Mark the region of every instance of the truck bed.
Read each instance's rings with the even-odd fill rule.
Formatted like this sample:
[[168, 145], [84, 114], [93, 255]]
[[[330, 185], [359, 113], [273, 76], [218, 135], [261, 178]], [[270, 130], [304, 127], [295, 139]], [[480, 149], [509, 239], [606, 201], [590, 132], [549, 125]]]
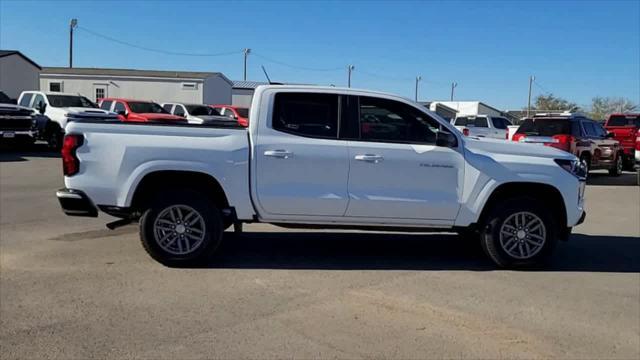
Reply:
[[249, 143], [246, 129], [240, 127], [193, 125], [179, 125], [163, 123], [144, 123], [98, 122], [70, 122], [66, 129], [67, 134], [84, 134], [84, 143], [76, 152], [80, 162], [80, 170], [78, 174], [65, 178], [65, 187], [82, 189], [92, 199], [96, 206], [114, 206], [126, 208], [130, 206], [137, 184], [148, 174], [169, 168], [177, 170], [196, 171], [208, 174], [217, 179], [227, 195], [230, 204], [238, 206], [238, 219], [251, 219], [253, 215], [249, 192]]

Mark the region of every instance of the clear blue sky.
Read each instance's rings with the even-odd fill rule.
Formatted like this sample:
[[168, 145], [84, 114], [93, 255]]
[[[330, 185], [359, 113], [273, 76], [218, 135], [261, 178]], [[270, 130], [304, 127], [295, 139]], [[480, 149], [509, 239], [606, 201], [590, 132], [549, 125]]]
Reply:
[[[68, 62], [68, 23], [73, 16], [86, 29], [141, 46], [185, 53], [225, 53], [250, 48], [256, 53], [249, 58], [249, 80], [265, 80], [259, 65], [265, 65], [273, 80], [306, 83], [346, 85], [346, 65], [355, 64], [352, 81], [354, 87], [382, 90], [413, 98], [415, 75], [421, 75], [424, 79], [420, 85], [420, 99], [448, 99], [451, 81], [457, 81], [456, 100], [481, 100], [501, 108], [520, 108], [526, 105], [528, 78], [532, 73], [538, 79], [533, 94], [550, 92], [587, 106], [593, 96], [623, 96], [640, 103], [640, 1], [562, 2], [549, 1], [519, 2], [217, 2], [142, 1], [138, 2], [36, 2], [0, 0], [0, 48], [20, 50], [43, 66], [66, 66]], [[74, 66], [180, 70], [220, 71], [233, 79], [242, 79], [242, 54], [208, 57], [165, 55], [132, 48], [102, 39], [78, 28], [75, 39]], [[294, 68], [271, 62], [267, 58], [299, 67], [335, 70], [315, 71]]]

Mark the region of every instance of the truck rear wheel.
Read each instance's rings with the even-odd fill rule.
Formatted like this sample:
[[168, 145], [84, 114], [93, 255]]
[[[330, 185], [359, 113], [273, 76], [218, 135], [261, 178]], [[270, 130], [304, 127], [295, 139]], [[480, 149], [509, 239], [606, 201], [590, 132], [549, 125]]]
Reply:
[[187, 266], [200, 265], [207, 261], [218, 247], [221, 241], [223, 228], [221, 215], [219, 210], [203, 196], [197, 192], [189, 190], [176, 190], [159, 198], [143, 215], [140, 220], [140, 236], [143, 247], [151, 257], [159, 262], [168, 266]]
[[528, 267], [542, 263], [548, 259], [556, 245], [558, 237], [558, 225], [554, 220], [554, 216], [539, 202], [532, 198], [523, 197], [508, 200], [492, 208], [486, 218], [486, 222], [481, 232], [481, 244], [484, 251], [494, 263], [501, 267], [514, 268]]

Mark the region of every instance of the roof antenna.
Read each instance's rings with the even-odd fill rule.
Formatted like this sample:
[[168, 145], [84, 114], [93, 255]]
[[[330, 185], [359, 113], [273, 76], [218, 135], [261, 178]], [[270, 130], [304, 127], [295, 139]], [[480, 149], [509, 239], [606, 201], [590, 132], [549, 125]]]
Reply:
[[265, 65], [261, 65], [261, 67], [266, 78], [267, 78], [268, 82], [270, 85], [273, 84], [269, 77], [267, 72], [264, 66]]

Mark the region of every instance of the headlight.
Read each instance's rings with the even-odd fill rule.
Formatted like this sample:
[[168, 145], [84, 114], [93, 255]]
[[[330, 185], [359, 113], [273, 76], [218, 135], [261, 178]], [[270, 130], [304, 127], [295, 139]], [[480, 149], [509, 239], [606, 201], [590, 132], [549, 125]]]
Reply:
[[568, 172], [575, 176], [581, 180], [585, 180], [587, 175], [587, 169], [586, 164], [577, 160], [558, 159], [553, 160], [561, 167]]

